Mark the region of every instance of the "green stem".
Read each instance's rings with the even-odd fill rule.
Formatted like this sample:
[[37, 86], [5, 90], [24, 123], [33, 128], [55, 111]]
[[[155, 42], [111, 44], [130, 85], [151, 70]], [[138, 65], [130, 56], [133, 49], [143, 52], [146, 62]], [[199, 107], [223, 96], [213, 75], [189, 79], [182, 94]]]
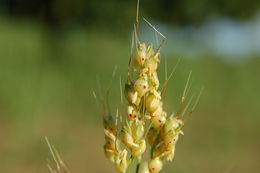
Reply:
[[136, 168], [136, 173], [139, 173], [140, 166], [141, 162], [141, 158], [142, 160], [141, 156], [137, 158], [139, 159], [136, 160], [138, 160]]
[[136, 173], [139, 173], [140, 163], [138, 163], [136, 167]]
[[129, 162], [128, 167], [125, 173], [130, 173], [129, 166], [130, 168], [130, 166], [133, 162], [135, 158], [131, 155]]

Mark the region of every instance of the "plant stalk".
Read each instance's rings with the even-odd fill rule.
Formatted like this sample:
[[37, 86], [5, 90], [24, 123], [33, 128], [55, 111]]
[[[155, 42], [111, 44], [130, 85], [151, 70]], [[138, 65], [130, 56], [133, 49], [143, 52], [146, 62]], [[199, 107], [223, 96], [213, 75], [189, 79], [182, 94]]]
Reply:
[[139, 173], [140, 166], [141, 162], [141, 158], [142, 160], [141, 156], [137, 158], [137, 162], [136, 171], [135, 173]]

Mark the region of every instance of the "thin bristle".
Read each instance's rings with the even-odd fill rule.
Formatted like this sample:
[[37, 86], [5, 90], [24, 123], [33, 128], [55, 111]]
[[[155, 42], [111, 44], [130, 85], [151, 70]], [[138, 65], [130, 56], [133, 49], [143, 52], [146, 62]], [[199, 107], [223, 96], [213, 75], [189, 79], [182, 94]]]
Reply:
[[120, 75], [120, 103], [121, 101], [120, 111], [118, 119], [120, 120], [120, 123], [122, 123], [122, 119], [124, 119], [122, 117], [124, 105], [123, 93], [122, 84], [122, 79]]
[[97, 97], [95, 92], [93, 88], [92, 91], [92, 93], [95, 100], [97, 101]]
[[104, 100], [102, 93], [102, 89], [99, 77], [99, 75], [96, 75], [96, 81], [98, 89], [98, 94], [101, 99]]
[[192, 72], [191, 70], [190, 72], [187, 79], [183, 92], [182, 96], [181, 97], [180, 106], [179, 104], [179, 109], [176, 114], [176, 116], [180, 116], [183, 112], [184, 111], [184, 107], [187, 96], [187, 94], [190, 89], [190, 85], [189, 85]]
[[143, 19], [149, 26], [153, 28], [153, 30], [154, 30], [163, 38], [157, 49], [154, 54], [154, 55], [158, 54], [162, 46], [167, 38], [153, 26], [149, 21], [144, 18]]
[[154, 31], [155, 38], [156, 44], [156, 46], [159, 46], [159, 40], [158, 35], [156, 31]]
[[113, 81], [115, 77], [117, 70], [118, 66], [117, 68], [117, 65], [116, 65], [113, 70], [113, 71], [110, 81], [109, 88], [107, 89], [106, 96], [106, 100], [105, 100], [109, 114], [111, 112], [109, 102], [110, 104], [109, 100], [109, 96], [112, 86]]
[[195, 109], [199, 101], [204, 89], [204, 87], [202, 87], [200, 91], [194, 104], [191, 109], [191, 110], [188, 115], [189, 116], [191, 116]]
[[[133, 29], [132, 33], [131, 42], [131, 46], [130, 59], [131, 59], [132, 56], [134, 51], [135, 38], [133, 37], [135, 37], [135, 33], [133, 32], [135, 32]], [[130, 62], [131, 62], [132, 61], [130, 61]]]
[[115, 125], [118, 126], [118, 124], [119, 112], [117, 108], [116, 112], [116, 116]]
[[57, 166], [58, 167], [59, 167], [59, 163], [54, 152], [52, 147], [47, 137], [45, 135], [45, 139], [49, 149], [51, 153], [52, 157], [55, 162]]
[[136, 48], [137, 49], [138, 44], [140, 44], [138, 36], [137, 26], [134, 24], [134, 33], [135, 37], [133, 38], [135, 38], [135, 42]]
[[52, 145], [52, 147], [60, 164], [63, 169], [68, 173], [69, 173], [69, 170], [67, 166], [63, 161], [61, 158], [61, 157], [54, 145]]
[[112, 82], [116, 74], [118, 68], [117, 64], [114, 68], [112, 75], [111, 82]]
[[153, 30], [154, 30], [164, 39], [166, 39], [166, 37], [153, 26], [149, 21], [144, 18], [143, 19], [149, 26], [153, 28]]
[[118, 67], [116, 64], [113, 70], [112, 75], [111, 77], [109, 86], [107, 90], [107, 94], [109, 94], [112, 86], [113, 81], [115, 77]]
[[202, 87], [197, 97], [197, 98], [190, 111], [186, 117], [183, 121], [186, 122], [187, 118], [191, 116], [193, 113], [196, 107], [203, 92], [204, 88], [205, 87]]
[[121, 105], [123, 105], [123, 97], [122, 84], [122, 80], [120, 75], [120, 97]]
[[56, 170], [49, 165], [51, 164], [47, 164], [47, 166], [50, 172], [53, 173], [69, 173], [69, 170], [66, 165], [61, 158], [59, 154], [54, 146], [55, 145], [50, 144], [50, 143], [47, 137], [45, 135], [45, 139], [49, 149], [51, 153], [53, 159], [56, 165]]
[[99, 102], [96, 94], [94, 90], [95, 89], [92, 89], [92, 93], [97, 106], [99, 106]]
[[186, 84], [182, 95], [182, 100], [184, 101], [187, 95], [187, 89], [189, 85], [190, 80], [192, 72], [193, 71], [190, 71], [189, 76], [188, 76]]
[[[119, 114], [118, 108], [116, 111], [116, 122], [115, 122], [117, 129], [116, 134], [116, 138], [115, 143], [117, 143], [119, 136], [119, 128], [120, 128], [118, 124]], [[115, 145], [116, 151], [119, 151], [119, 148], [118, 150], [117, 145]]]
[[167, 58], [165, 56], [165, 81], [167, 81], [168, 77], [168, 69]]
[[132, 56], [134, 55], [134, 51], [135, 39], [135, 32], [133, 29], [132, 33], [131, 44], [131, 50], [129, 59], [128, 63], [127, 76], [127, 83], [130, 83], [131, 81], [131, 68]]
[[49, 168], [50, 173], [56, 173], [56, 171], [54, 171], [52, 167], [48, 164], [47, 165], [48, 170]]
[[139, 24], [139, 2], [140, 4], [139, 0], [137, 0], [137, 4], [136, 13], [136, 24]]
[[169, 74], [169, 78], [168, 76], [167, 78], [164, 82], [161, 90], [161, 94], [163, 99], [165, 98], [167, 89], [168, 83], [173, 76], [177, 68], [180, 61], [180, 60], [179, 58], [176, 64], [171, 71], [170, 76]]
[[202, 94], [204, 90], [204, 87], [202, 87], [199, 94], [193, 107], [192, 108], [193, 112], [196, 107]]
[[192, 95], [185, 107], [181, 115], [182, 119], [183, 118], [185, 114], [193, 99], [194, 95]]

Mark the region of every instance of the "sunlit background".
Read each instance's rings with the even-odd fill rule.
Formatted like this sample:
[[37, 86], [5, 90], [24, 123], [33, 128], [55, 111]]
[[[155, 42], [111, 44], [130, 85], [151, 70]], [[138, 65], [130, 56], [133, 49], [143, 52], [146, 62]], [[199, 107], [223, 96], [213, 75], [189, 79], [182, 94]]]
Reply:
[[[73, 0], [2, 0], [0, 4], [0, 173], [43, 173], [48, 172], [46, 165], [51, 156], [43, 137], [47, 136], [59, 151], [63, 159], [73, 173], [110, 173], [115, 172], [115, 168], [103, 155], [103, 134], [101, 112], [102, 107], [98, 107], [92, 95], [92, 89], [101, 95], [108, 88], [113, 69], [117, 66], [117, 72], [112, 84], [110, 103], [114, 113], [120, 102], [119, 87], [119, 78], [125, 81], [127, 73], [127, 67], [131, 46], [131, 34], [135, 20], [136, 6], [136, 0]], [[173, 79], [171, 80], [165, 105], [166, 111], [171, 112], [177, 109], [177, 104], [188, 74], [192, 69], [192, 93], [198, 93], [201, 87], [205, 88], [198, 106], [195, 112], [188, 120], [184, 130], [185, 136], [181, 137], [177, 146], [176, 157], [172, 163], [167, 163], [163, 172], [188, 173], [260, 173], [260, 90], [260, 1], [254, 0], [181, 0], [177, 1], [169, 0], [141, 0], [140, 7], [140, 15], [148, 20], [161, 32], [168, 38], [162, 50], [162, 62], [160, 68], [160, 79], [163, 81], [166, 57], [169, 71], [180, 61]], [[152, 41], [156, 44], [155, 32], [141, 19], [141, 40], [147, 42]]]

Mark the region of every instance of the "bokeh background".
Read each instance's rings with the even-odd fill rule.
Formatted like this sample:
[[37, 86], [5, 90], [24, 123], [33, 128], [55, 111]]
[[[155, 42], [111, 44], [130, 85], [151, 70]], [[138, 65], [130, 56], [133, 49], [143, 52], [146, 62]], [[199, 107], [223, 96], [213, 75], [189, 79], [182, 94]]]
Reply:
[[[103, 157], [103, 145], [104, 141], [102, 128], [101, 107], [97, 107], [92, 94], [92, 88], [97, 92], [99, 87], [103, 92], [108, 88], [113, 68], [117, 66], [117, 72], [112, 85], [110, 103], [114, 112], [119, 102], [119, 77], [125, 80], [129, 55], [131, 46], [131, 34], [135, 18], [136, 6], [136, 0], [73, 0], [2, 0], [0, 4], [0, 172], [5, 173], [23, 172], [30, 173], [41, 173], [48, 172], [46, 165], [47, 159], [51, 157], [43, 136], [48, 136], [70, 168], [71, 172], [80, 173], [100, 172], [105, 173], [115, 172], [114, 166]], [[162, 51], [162, 62], [167, 58], [169, 71], [181, 59], [173, 79], [170, 83], [165, 108], [170, 112], [176, 110], [180, 92], [183, 88], [189, 71], [193, 70], [193, 92], [197, 94], [202, 85], [205, 88], [199, 104], [194, 114], [190, 117], [184, 130], [185, 134], [178, 143], [176, 157], [172, 163], [166, 163], [164, 172], [189, 173], [229, 173], [260, 172], [260, 108], [259, 104], [260, 92], [260, 1], [256, 0], [148, 0], [141, 0], [140, 7], [140, 15], [146, 18], [165, 35], [168, 39]], [[154, 31], [142, 21], [141, 30], [141, 39], [148, 42], [155, 41]], [[164, 63], [162, 63], [160, 73], [161, 81], [164, 77]], [[97, 86], [99, 80], [101, 87]]]

